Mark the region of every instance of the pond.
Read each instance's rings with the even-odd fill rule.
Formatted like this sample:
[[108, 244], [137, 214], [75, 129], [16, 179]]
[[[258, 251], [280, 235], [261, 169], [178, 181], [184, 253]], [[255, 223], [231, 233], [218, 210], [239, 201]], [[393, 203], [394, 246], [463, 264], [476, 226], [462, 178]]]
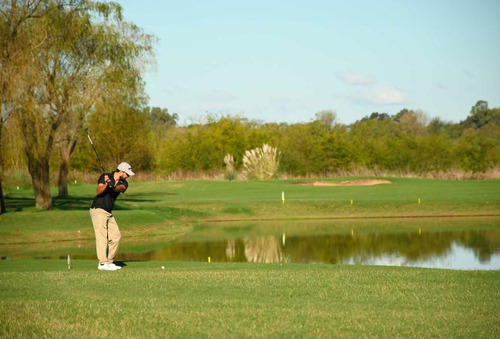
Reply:
[[178, 239], [165, 244], [145, 253], [124, 253], [122, 257], [126, 259], [177, 261], [255, 262], [276, 263], [309, 263], [407, 266], [450, 269], [459, 269], [500, 270], [500, 220], [496, 218], [453, 218], [425, 219], [411, 220], [404, 219], [370, 220], [349, 220], [258, 222], [248, 224], [235, 222], [195, 225], [193, 231]]
[[[302, 236], [287, 236], [285, 232], [280, 236], [271, 235], [255, 237], [250, 236], [219, 240], [199, 241], [181, 240], [167, 244], [163, 248], [140, 255], [141, 260], [188, 261], [247, 262], [282, 263], [307, 263], [380, 265], [426, 267], [432, 268], [463, 269], [500, 270], [500, 249], [497, 242], [495, 246], [487, 239], [500, 237], [500, 231], [480, 231], [451, 231], [422, 233], [416, 232], [379, 234], [375, 233], [361, 234]], [[137, 259], [137, 255], [123, 254], [123, 258]]]
[[[500, 270], [500, 218], [445, 218], [443, 219], [350, 220], [258, 222], [245, 223], [237, 222], [194, 224], [189, 232], [174, 239], [158, 237], [136, 238], [123, 238], [117, 260], [193, 261], [287, 263], [410, 266], [433, 268], [467, 270]], [[95, 259], [93, 241], [78, 242], [78, 252], [71, 247], [77, 244], [51, 244], [48, 252], [40, 250], [33, 252], [32, 257], [64, 257], [69, 253], [74, 253], [73, 258]], [[3, 255], [1, 246], [0, 255]]]

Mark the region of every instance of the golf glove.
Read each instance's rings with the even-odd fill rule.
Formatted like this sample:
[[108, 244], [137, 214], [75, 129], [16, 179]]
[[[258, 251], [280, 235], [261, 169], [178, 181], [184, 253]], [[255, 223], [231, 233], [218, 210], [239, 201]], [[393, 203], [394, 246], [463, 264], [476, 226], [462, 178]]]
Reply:
[[113, 190], [115, 188], [115, 184], [113, 180], [108, 180], [107, 183], [108, 188]]

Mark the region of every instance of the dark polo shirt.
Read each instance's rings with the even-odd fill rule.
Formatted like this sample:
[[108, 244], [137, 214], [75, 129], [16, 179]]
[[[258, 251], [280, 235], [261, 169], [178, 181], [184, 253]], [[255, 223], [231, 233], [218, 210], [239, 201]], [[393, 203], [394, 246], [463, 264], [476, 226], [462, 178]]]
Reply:
[[[100, 195], [96, 195], [90, 208], [99, 208], [111, 213], [116, 199], [121, 192], [116, 192], [109, 187]], [[110, 173], [104, 173], [100, 176], [98, 180], [98, 184], [103, 183], [101, 184], [106, 184], [104, 177], [107, 174], [110, 179], [113, 180], [114, 172]], [[122, 193], [124, 193], [128, 187], [128, 183], [125, 179], [120, 179], [116, 186], [120, 185], [124, 185], [126, 189]]]

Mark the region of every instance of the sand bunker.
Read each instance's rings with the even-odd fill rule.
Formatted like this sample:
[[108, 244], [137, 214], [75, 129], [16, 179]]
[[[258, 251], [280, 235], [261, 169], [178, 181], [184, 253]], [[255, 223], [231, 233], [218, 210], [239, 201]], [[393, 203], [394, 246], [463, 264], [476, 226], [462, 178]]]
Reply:
[[384, 184], [391, 184], [391, 182], [387, 180], [361, 179], [363, 180], [357, 180], [340, 182], [336, 183], [332, 182], [314, 181], [295, 182], [294, 184], [309, 186], [368, 186]]

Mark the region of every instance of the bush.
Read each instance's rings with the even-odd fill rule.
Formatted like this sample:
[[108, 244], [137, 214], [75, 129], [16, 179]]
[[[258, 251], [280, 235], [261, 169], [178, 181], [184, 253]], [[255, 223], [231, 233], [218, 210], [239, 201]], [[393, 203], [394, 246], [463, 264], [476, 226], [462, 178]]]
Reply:
[[235, 176], [234, 158], [231, 154], [227, 154], [224, 158], [224, 162], [226, 166], [225, 177], [226, 179], [230, 181], [235, 179], [236, 175]]
[[273, 148], [265, 143], [261, 148], [256, 148], [250, 151], [246, 151], [243, 160], [244, 172], [248, 179], [256, 179], [260, 180], [277, 178], [279, 164], [281, 155], [277, 148]]

